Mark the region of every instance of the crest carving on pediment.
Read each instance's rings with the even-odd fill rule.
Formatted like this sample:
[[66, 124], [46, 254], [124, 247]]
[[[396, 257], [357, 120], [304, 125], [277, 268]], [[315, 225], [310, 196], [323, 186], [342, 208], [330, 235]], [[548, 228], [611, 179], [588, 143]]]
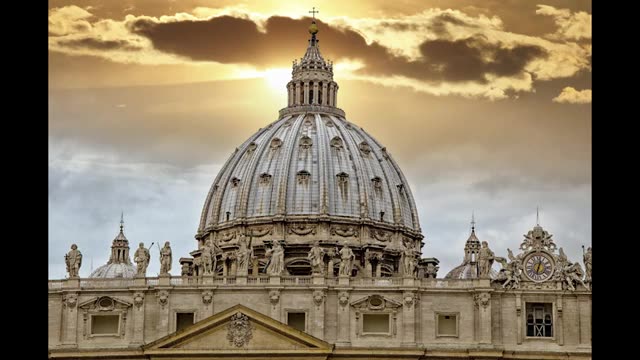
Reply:
[[272, 235], [273, 233], [273, 226], [269, 225], [265, 225], [267, 226], [259, 226], [250, 228], [247, 234], [248, 236], [255, 237], [262, 237], [266, 235]]
[[231, 231], [221, 232], [219, 234], [219, 239], [224, 242], [227, 242], [235, 238], [236, 234], [235, 230], [229, 230]]
[[100, 297], [96, 297], [86, 301], [78, 305], [79, 308], [84, 310], [91, 311], [104, 311], [125, 310], [134, 305], [124, 300], [108, 296], [102, 296]]
[[227, 325], [227, 338], [231, 344], [237, 347], [241, 347], [249, 343], [252, 337], [252, 326], [247, 315], [246, 315], [239, 312], [231, 316], [230, 321]]
[[392, 233], [388, 232], [382, 230], [372, 229], [371, 234], [373, 238], [379, 241], [386, 242], [391, 240]]
[[315, 236], [316, 230], [316, 225], [310, 224], [298, 223], [300, 224], [294, 224], [290, 225], [289, 229], [289, 233], [293, 233], [302, 236], [310, 234], [314, 234]]
[[331, 235], [337, 235], [343, 237], [358, 237], [359, 234], [357, 229], [355, 227], [351, 226], [339, 226], [339, 225], [331, 228]]

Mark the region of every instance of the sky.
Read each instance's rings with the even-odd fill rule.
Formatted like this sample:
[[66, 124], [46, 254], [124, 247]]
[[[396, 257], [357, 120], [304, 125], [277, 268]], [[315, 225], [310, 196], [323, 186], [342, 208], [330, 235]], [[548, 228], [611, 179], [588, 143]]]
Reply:
[[[470, 0], [265, 1], [145, 0], [139, 1], [49, 0], [49, 60], [49, 279], [65, 278], [64, 255], [74, 242], [84, 255], [80, 276], [85, 277], [109, 259], [111, 242], [118, 232], [120, 217], [124, 211], [125, 232], [133, 252], [139, 242], [160, 244], [170, 240], [174, 255], [173, 274], [180, 274], [178, 260], [197, 248], [195, 236], [206, 195], [216, 175], [231, 153], [257, 130], [278, 119], [278, 110], [286, 106], [286, 84], [290, 77], [292, 60], [302, 57], [307, 45], [310, 10], [316, 6], [321, 53], [334, 62], [334, 76], [340, 87], [338, 104], [353, 121], [386, 146], [405, 174], [416, 201], [425, 242], [422, 256], [440, 259], [439, 278], [463, 261], [463, 246], [470, 233], [471, 213], [475, 214], [477, 236], [499, 256], [518, 248], [525, 234], [536, 224], [536, 207], [541, 224], [572, 261], [582, 261], [582, 246], [591, 246], [592, 167], [591, 124], [591, 2], [586, 0], [564, 1]], [[158, 249], [153, 245], [148, 277], [159, 272]]]

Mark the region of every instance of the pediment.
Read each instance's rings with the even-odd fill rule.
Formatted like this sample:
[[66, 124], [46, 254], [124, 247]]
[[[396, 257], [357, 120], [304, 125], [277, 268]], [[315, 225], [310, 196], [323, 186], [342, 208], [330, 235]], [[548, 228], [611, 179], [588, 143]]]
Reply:
[[132, 304], [128, 302], [114, 297], [106, 296], [102, 296], [100, 297], [95, 297], [89, 300], [83, 302], [78, 305], [79, 308], [85, 310], [111, 311], [117, 309], [126, 309], [132, 306]]
[[403, 305], [399, 302], [380, 295], [371, 295], [359, 299], [354, 301], [349, 304], [356, 309], [379, 310], [390, 309], [397, 309]]
[[287, 352], [303, 352], [320, 353], [331, 352], [333, 346], [312, 336], [281, 323], [265, 315], [241, 305], [237, 305], [231, 308], [207, 318], [177, 332], [173, 333], [144, 346], [145, 352], [161, 353], [165, 352], [170, 353], [177, 351], [199, 353], [211, 351], [219, 352], [231, 352], [261, 350], [272, 350]]

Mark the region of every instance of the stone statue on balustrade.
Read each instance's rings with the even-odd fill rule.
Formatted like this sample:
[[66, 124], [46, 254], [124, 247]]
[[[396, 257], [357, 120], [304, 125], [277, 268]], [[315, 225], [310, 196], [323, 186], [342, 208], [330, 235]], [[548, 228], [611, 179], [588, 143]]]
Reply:
[[425, 270], [425, 278], [434, 278], [434, 280], [437, 276], [437, 273], [439, 269], [439, 266], [432, 263], [428, 263]]
[[69, 274], [69, 278], [79, 278], [79, 270], [81, 266], [82, 260], [82, 256], [81, 252], [77, 249], [77, 245], [72, 243], [71, 249], [65, 256], [66, 269]]
[[522, 271], [522, 265], [520, 259], [515, 257], [510, 249], [507, 249], [509, 258], [511, 260], [508, 264], [506, 259], [503, 257], [495, 257], [495, 260], [499, 262], [503, 266], [494, 280], [498, 281], [502, 281], [502, 287], [506, 289], [518, 289], [520, 286], [520, 282]]
[[[592, 268], [592, 248], [588, 247], [587, 251], [583, 254], [583, 261], [585, 266], [585, 270], [586, 274], [584, 279], [585, 283], [590, 283], [592, 280], [591, 276]], [[584, 245], [583, 247], [583, 253], [584, 251]]]
[[494, 261], [494, 253], [490, 249], [487, 242], [483, 240], [482, 245], [478, 255], [479, 277], [482, 278], [488, 278]]
[[353, 263], [355, 256], [352, 250], [351, 250], [346, 243], [339, 252], [341, 260], [340, 264], [339, 273], [340, 276], [351, 276], [352, 273]]
[[275, 240], [272, 248], [267, 251], [265, 255], [269, 259], [266, 267], [266, 271], [269, 275], [274, 276], [279, 276], [283, 274], [284, 268], [284, 249], [279, 242], [280, 241]]
[[160, 276], [170, 276], [169, 271], [171, 271], [172, 256], [172, 252], [170, 247], [170, 243], [168, 240], [164, 245], [164, 246], [160, 251]]
[[145, 277], [147, 268], [149, 264], [150, 260], [150, 254], [149, 250], [144, 247], [144, 243], [142, 241], [139, 245], [139, 247], [134, 254], [134, 260], [137, 265], [137, 277]]
[[236, 251], [236, 255], [237, 267], [236, 271], [238, 276], [247, 276], [248, 274], [249, 262], [251, 261], [253, 254], [253, 249], [251, 245], [252, 239], [249, 240], [247, 245], [247, 241], [245, 237], [241, 237], [238, 242], [240, 247]]
[[320, 274], [320, 275], [324, 274], [324, 257], [325, 251], [319, 246], [319, 242], [316, 241], [311, 249], [308, 254], [308, 258], [310, 262], [312, 270], [312, 274]]
[[410, 244], [409, 246], [405, 246], [402, 252], [401, 259], [403, 266], [403, 275], [407, 277], [413, 276], [416, 270], [417, 265], [416, 252]]
[[562, 269], [563, 279], [567, 286], [571, 291], [575, 291], [574, 282], [582, 284], [588, 291], [589, 289], [588, 285], [582, 280], [584, 275], [584, 271], [578, 262], [571, 264], [570, 262], [564, 265]]
[[201, 261], [203, 269], [201, 273], [204, 275], [210, 275], [214, 274], [216, 269], [217, 263], [217, 253], [216, 248], [218, 248], [216, 244], [211, 240], [207, 240], [201, 251], [201, 256], [202, 260]]

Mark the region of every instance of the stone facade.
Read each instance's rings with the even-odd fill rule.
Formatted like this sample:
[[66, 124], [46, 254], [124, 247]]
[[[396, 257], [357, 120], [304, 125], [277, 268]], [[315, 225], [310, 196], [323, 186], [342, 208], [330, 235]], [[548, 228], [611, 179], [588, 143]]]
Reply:
[[[539, 224], [526, 234], [516, 256], [508, 249], [508, 258], [496, 256], [485, 241], [481, 246], [472, 227], [463, 263], [444, 279], [437, 279], [438, 261], [434, 258], [420, 258], [424, 244], [416, 207], [405, 177], [386, 149], [360, 127], [347, 121], [344, 112], [337, 108], [337, 84], [333, 80], [333, 66], [321, 57], [314, 22], [306, 55], [293, 65], [293, 79], [288, 85], [288, 107], [280, 111], [280, 119], [256, 133], [237, 149], [219, 173], [205, 201], [196, 238], [198, 248], [172, 266], [173, 255], [168, 241], [162, 249], [160, 278], [145, 277], [144, 269], [137, 270], [129, 259], [129, 246], [122, 230], [114, 242], [110, 264], [126, 265], [127, 271], [101, 271], [99, 276], [83, 279], [78, 277], [82, 256], [75, 244], [66, 256], [69, 280], [49, 280], [49, 357], [59, 359], [271, 359], [454, 359], [591, 359], [591, 248], [584, 255], [586, 275], [579, 263], [571, 263]], [[141, 267], [149, 263], [148, 251], [142, 243], [133, 260]], [[494, 261], [503, 265], [498, 273], [490, 269]]]

